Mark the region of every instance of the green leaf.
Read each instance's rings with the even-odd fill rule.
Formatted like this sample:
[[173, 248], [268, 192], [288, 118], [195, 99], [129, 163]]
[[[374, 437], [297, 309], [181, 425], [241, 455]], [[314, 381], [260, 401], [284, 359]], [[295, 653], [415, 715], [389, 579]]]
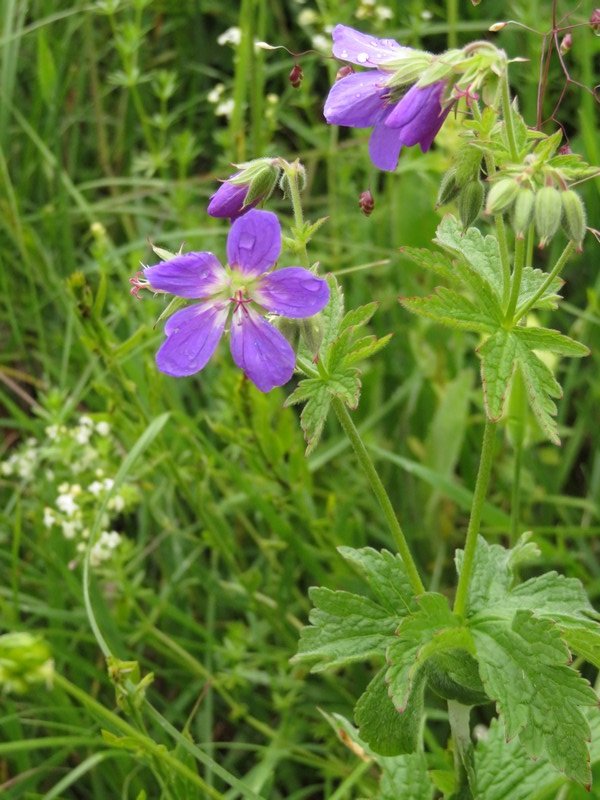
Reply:
[[498, 301], [502, 300], [503, 284], [503, 277], [498, 240], [492, 235], [483, 236], [477, 228], [470, 227], [463, 233], [461, 223], [451, 215], [447, 215], [437, 228], [435, 241], [443, 248], [451, 253], [460, 255], [472, 272], [482, 278], [493, 293]]
[[301, 425], [307, 444], [306, 455], [310, 453], [318, 443], [328, 414], [331, 402], [331, 395], [326, 384], [319, 378], [309, 378], [299, 382], [297, 387], [283, 404], [287, 406], [303, 402], [307, 403], [301, 412], [300, 419]]
[[459, 282], [459, 277], [451, 258], [444, 254], [435, 252], [430, 249], [409, 247], [402, 247], [399, 252], [407, 258], [420, 267], [441, 277], [453, 283]]
[[589, 355], [589, 349], [584, 345], [562, 334], [555, 330], [545, 328], [523, 327], [515, 327], [514, 334], [531, 350], [542, 350], [573, 357], [581, 357]]
[[385, 669], [378, 672], [356, 704], [354, 716], [359, 729], [361, 739], [365, 741], [375, 753], [386, 757], [415, 752], [418, 748], [424, 711], [424, 698], [425, 678], [424, 673], [415, 684], [406, 707], [400, 713], [394, 706], [389, 696], [385, 680]]
[[482, 361], [481, 370], [485, 404], [487, 416], [493, 421], [499, 420], [504, 415], [507, 395], [515, 365], [516, 342], [511, 332], [500, 328], [476, 350]]
[[373, 356], [387, 345], [391, 339], [393, 334], [389, 334], [379, 338], [373, 335], [369, 335], [361, 338], [354, 342], [351, 348], [344, 358], [344, 363], [347, 367], [353, 365]]
[[38, 84], [42, 98], [47, 106], [52, 106], [56, 101], [57, 73], [55, 60], [50, 46], [48, 45], [46, 32], [45, 28], [40, 28], [37, 35], [37, 74]]
[[525, 386], [530, 406], [542, 430], [553, 443], [559, 445], [560, 441], [556, 422], [554, 418], [557, 411], [556, 405], [553, 399], [562, 397], [562, 390], [551, 370], [529, 348], [525, 342], [514, 336], [517, 345], [515, 353]]
[[389, 646], [386, 655], [388, 666], [386, 675], [390, 696], [396, 708], [400, 711], [406, 707], [415, 685], [420, 679], [420, 673], [429, 658], [438, 652], [458, 649], [471, 650], [472, 644], [468, 630], [462, 626], [462, 621], [450, 611], [447, 599], [442, 595], [434, 593], [427, 593], [418, 598], [418, 611], [404, 618], [398, 628], [395, 638]]
[[341, 321], [339, 329], [339, 333], [343, 333], [346, 329], [366, 325], [371, 320], [377, 309], [379, 304], [375, 301], [347, 312]]
[[588, 683], [574, 670], [567, 666], [569, 653], [552, 621], [537, 618], [527, 611], [518, 611], [511, 622], [480, 614], [471, 620], [470, 627], [475, 644], [482, 679], [488, 695], [495, 700], [504, 722], [508, 740], [518, 735], [522, 745], [533, 758], [545, 754], [553, 765], [574, 780], [584, 785], [589, 784], [591, 778], [587, 742], [590, 736], [589, 723], [580, 708], [597, 704], [597, 698]]
[[443, 287], [437, 287], [435, 294], [425, 297], [400, 298], [401, 304], [408, 310], [418, 315], [433, 319], [438, 322], [453, 328], [469, 330], [484, 333], [490, 333], [496, 330], [498, 324], [496, 320], [470, 300], [457, 292]]
[[[534, 269], [526, 266], [523, 270], [517, 305], [518, 308], [527, 303], [535, 295], [547, 278], [547, 274], [539, 269]], [[559, 292], [564, 282], [559, 278], [555, 278], [532, 308], [552, 309], [556, 308], [560, 299]]]
[[292, 659], [293, 663], [312, 662], [311, 671], [318, 672], [355, 662], [384, 656], [387, 645], [392, 641], [400, 619], [389, 616], [388, 611], [370, 599], [344, 591], [334, 591], [321, 587], [314, 587], [308, 592], [314, 607], [309, 616], [311, 626], [301, 630], [298, 653]]
[[339, 546], [338, 550], [344, 559], [353, 566], [356, 571], [364, 579], [377, 602], [392, 615], [402, 617], [412, 612], [415, 608], [413, 592], [401, 558], [386, 550], [378, 551], [369, 547], [357, 549], [344, 546]]
[[433, 800], [434, 788], [428, 775], [426, 759], [423, 753], [414, 753], [391, 759], [386, 759], [382, 762], [383, 770], [379, 794], [377, 800]]
[[321, 315], [323, 330], [323, 336], [320, 349], [320, 352], [326, 352], [329, 347], [338, 334], [339, 328], [344, 312], [344, 298], [342, 290], [339, 284], [334, 276], [330, 274], [326, 276], [330, 291], [330, 298], [326, 307], [322, 310]]
[[377, 601], [344, 591], [333, 591], [323, 588], [311, 588], [310, 596], [315, 607], [309, 616], [311, 627], [305, 627], [300, 634], [299, 652], [292, 661], [299, 662], [313, 662], [312, 671], [319, 671], [357, 661], [384, 656], [387, 645], [394, 640], [394, 634], [402, 618], [414, 608], [409, 581], [400, 558], [386, 551], [378, 552], [370, 548], [356, 550], [349, 548], [340, 548], [341, 555], [354, 566], [365, 579]]

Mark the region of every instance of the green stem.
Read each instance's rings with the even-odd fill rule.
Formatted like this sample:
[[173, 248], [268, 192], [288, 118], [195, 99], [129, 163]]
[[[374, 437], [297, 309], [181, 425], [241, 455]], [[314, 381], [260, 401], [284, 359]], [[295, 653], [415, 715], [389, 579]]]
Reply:
[[511, 105], [509, 81], [508, 80], [508, 70], [505, 71], [502, 81], [502, 97], [503, 113], [510, 153], [513, 161], [517, 162], [519, 158], [513, 121], [513, 110]]
[[303, 169], [298, 159], [291, 164], [285, 162], [283, 167], [287, 180], [287, 189], [288, 189], [293, 211], [295, 224], [295, 241], [304, 266], [309, 269], [310, 263], [305, 240], [303, 234], [305, 222], [300, 192], [299, 179], [300, 171]]
[[511, 512], [510, 535], [510, 543], [512, 547], [516, 544], [520, 522], [520, 506], [521, 472], [523, 449], [523, 443], [521, 435], [516, 442], [514, 448], [514, 463], [513, 480], [511, 494]]
[[413, 590], [417, 595], [426, 592], [420, 577], [409, 547], [386, 490], [362, 439], [344, 403], [338, 398], [332, 398], [332, 405], [340, 422], [369, 481], [372, 489], [382, 509], [399, 553], [401, 557]]
[[107, 722], [119, 731], [125, 736], [135, 740], [143, 752], [166, 765], [173, 772], [177, 773], [205, 792], [205, 796], [218, 800], [222, 800], [223, 795], [211, 787], [196, 773], [174, 756], [166, 749], [122, 719], [58, 673], [54, 673], [53, 682], [61, 688], [89, 711]]
[[526, 265], [526, 266], [531, 267], [533, 266], [534, 251], [535, 239], [535, 227], [532, 222], [529, 227], [527, 238]]
[[525, 316], [529, 311], [545, 293], [555, 279], [560, 273], [574, 250], [574, 246], [572, 242], [568, 242], [552, 270], [547, 276], [545, 280], [533, 297], [518, 307], [515, 313], [515, 319], [518, 320]]
[[454, 606], [454, 612], [459, 615], [464, 615], [467, 608], [469, 586], [473, 569], [478, 536], [479, 532], [482, 512], [491, 473], [494, 446], [496, 431], [496, 424], [488, 420], [485, 427], [479, 468], [464, 550], [463, 561]]
[[515, 312], [520, 291], [523, 270], [525, 259], [525, 254], [526, 246], [525, 239], [517, 237], [515, 243], [515, 254], [514, 269], [512, 279], [511, 293], [505, 315], [505, 321], [513, 324]]
[[502, 215], [496, 215], [494, 218], [496, 228], [496, 232], [499, 246], [503, 278], [503, 305], [508, 301], [510, 289], [510, 282], [511, 278], [510, 271], [510, 257], [505, 223]]
[[457, 30], [458, 22], [458, 0], [447, 0], [447, 23], [448, 27], [447, 42], [448, 49], [456, 48], [458, 44]]

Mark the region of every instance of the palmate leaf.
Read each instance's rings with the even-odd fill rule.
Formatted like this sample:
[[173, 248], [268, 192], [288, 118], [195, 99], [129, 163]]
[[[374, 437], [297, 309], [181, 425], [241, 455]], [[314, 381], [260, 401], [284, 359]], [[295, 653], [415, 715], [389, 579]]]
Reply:
[[575, 670], [568, 666], [569, 653], [557, 630], [550, 620], [537, 618], [530, 611], [518, 611], [510, 622], [489, 616], [482, 612], [470, 621], [469, 626], [473, 636], [482, 679], [488, 695], [495, 700], [504, 721], [506, 736], [509, 740], [518, 735], [521, 743], [531, 757], [546, 755], [554, 767], [581, 784], [589, 785], [591, 778], [587, 743], [590, 737], [589, 723], [582, 712], [582, 707], [597, 705], [597, 698], [591, 687]]
[[[348, 312], [344, 316], [343, 294], [335, 278], [328, 275], [330, 290], [330, 302], [321, 314], [319, 322], [321, 341], [316, 358], [319, 363], [318, 369], [314, 368], [314, 376], [301, 380], [296, 389], [287, 399], [285, 405], [306, 404], [301, 414], [301, 424], [307, 444], [306, 455], [310, 454], [317, 445], [334, 398], [341, 400], [350, 409], [356, 408], [359, 402], [361, 387], [360, 371], [356, 365], [384, 348], [391, 338], [391, 334], [380, 338], [370, 335], [360, 335], [362, 329], [371, 319], [377, 308], [377, 303], [371, 303]], [[299, 355], [308, 363], [314, 357], [302, 342], [299, 348]], [[312, 372], [314, 367], [306, 367], [305, 372]]]
[[485, 405], [488, 418], [497, 422], [504, 414], [507, 396], [515, 366], [516, 341], [512, 333], [501, 327], [476, 350], [482, 361], [481, 371]]
[[[340, 548], [341, 555], [356, 567], [375, 595], [377, 601], [344, 591], [333, 591], [323, 588], [314, 588], [309, 591], [314, 608], [310, 615], [311, 626], [303, 629], [301, 633], [298, 653], [292, 661], [311, 664], [311, 671], [316, 672], [354, 662], [378, 657], [383, 660], [387, 646], [394, 641], [394, 635], [402, 618], [415, 607], [408, 579], [400, 558], [385, 551], [380, 553], [370, 548], [359, 549]], [[393, 591], [386, 592], [387, 587], [393, 587]]]
[[455, 291], [442, 287], [438, 287], [433, 295], [424, 297], [400, 298], [401, 304], [408, 310], [418, 315], [429, 318], [450, 327], [484, 333], [491, 333], [497, 329], [499, 322], [497, 318], [489, 314], [487, 308], [483, 308], [479, 305]]
[[377, 800], [424, 800], [432, 800], [434, 793], [434, 787], [428, 775], [426, 759], [424, 753], [415, 753], [391, 759], [385, 759], [383, 763], [383, 772], [380, 787], [380, 793]]
[[[545, 757], [532, 761], [516, 739], [507, 743], [503, 727], [499, 720], [493, 720], [485, 738], [477, 744], [475, 751], [475, 759], [478, 782], [477, 786], [480, 800], [549, 800], [555, 797], [557, 791], [566, 780], [564, 776], [557, 772]], [[600, 760], [600, 715], [585, 712], [592, 732], [591, 759], [592, 766]]]

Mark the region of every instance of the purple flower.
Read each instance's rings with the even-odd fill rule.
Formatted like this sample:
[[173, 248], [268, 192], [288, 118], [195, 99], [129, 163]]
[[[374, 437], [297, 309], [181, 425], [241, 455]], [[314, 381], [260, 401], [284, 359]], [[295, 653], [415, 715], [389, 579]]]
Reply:
[[144, 269], [144, 276], [153, 291], [167, 292], [179, 297], [202, 301], [176, 312], [166, 321], [165, 332], [167, 338], [156, 354], [157, 367], [167, 374], [178, 377], [190, 375], [202, 370], [213, 354], [229, 322], [233, 360], [262, 392], [266, 392], [289, 381], [295, 366], [295, 353], [285, 337], [266, 319], [261, 310], [291, 318], [311, 317], [323, 309], [329, 300], [328, 283], [302, 267], [290, 267], [268, 272], [278, 259], [281, 249], [281, 230], [277, 216], [271, 212], [252, 210], [232, 224], [227, 241], [228, 266], [224, 268], [211, 252], [192, 252], [178, 255], [168, 261]]
[[441, 81], [422, 87], [412, 86], [404, 96], [395, 100], [391, 90], [387, 85], [393, 73], [393, 65], [410, 56], [411, 50], [390, 39], [378, 39], [342, 25], [337, 25], [333, 31], [333, 53], [336, 57], [364, 67], [372, 71], [351, 74], [337, 81], [331, 89], [325, 103], [324, 114], [329, 124], [361, 128], [374, 128], [369, 143], [369, 151], [372, 162], [380, 169], [392, 171], [396, 168], [402, 146], [420, 145], [423, 153], [430, 148], [450, 109], [443, 108], [441, 100], [446, 84]]
[[[214, 217], [235, 219], [250, 210], [257, 205], [261, 198], [257, 197], [251, 203], [244, 205], [250, 187], [249, 183], [243, 184], [232, 184], [229, 179], [222, 182], [219, 188], [210, 198], [207, 210], [208, 214]], [[234, 178], [242, 174], [238, 172], [230, 178]]]

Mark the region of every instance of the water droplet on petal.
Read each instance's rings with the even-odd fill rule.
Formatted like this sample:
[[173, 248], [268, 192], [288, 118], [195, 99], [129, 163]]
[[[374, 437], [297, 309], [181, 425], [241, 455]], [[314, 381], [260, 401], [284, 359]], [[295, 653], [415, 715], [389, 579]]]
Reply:
[[367, 62], [369, 57], [367, 53], [362, 52], [357, 54], [356, 59], [360, 64], [365, 63]]
[[340, 53], [341, 59], [345, 60], [348, 59], [348, 51], [345, 49]]

